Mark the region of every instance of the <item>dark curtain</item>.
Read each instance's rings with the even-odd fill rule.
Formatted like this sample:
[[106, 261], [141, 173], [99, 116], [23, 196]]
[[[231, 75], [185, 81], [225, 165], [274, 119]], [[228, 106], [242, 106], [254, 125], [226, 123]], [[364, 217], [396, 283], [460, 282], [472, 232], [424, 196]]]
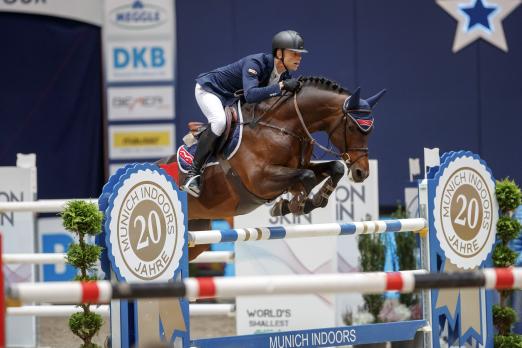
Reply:
[[104, 181], [103, 164], [102, 69], [100, 28], [86, 24], [52, 17], [5, 13], [0, 13], [0, 35], [2, 44], [0, 51], [0, 166], [15, 166], [17, 153], [36, 153], [37, 158], [39, 198], [81, 198], [98, 196]]

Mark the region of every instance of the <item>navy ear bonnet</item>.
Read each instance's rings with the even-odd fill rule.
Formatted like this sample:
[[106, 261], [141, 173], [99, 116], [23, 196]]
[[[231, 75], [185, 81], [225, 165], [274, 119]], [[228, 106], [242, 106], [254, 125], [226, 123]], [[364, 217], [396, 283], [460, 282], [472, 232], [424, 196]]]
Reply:
[[382, 90], [375, 95], [366, 99], [360, 98], [360, 88], [358, 87], [354, 93], [349, 97], [345, 101], [343, 105], [343, 112], [352, 119], [359, 128], [363, 133], [367, 133], [373, 128], [374, 120], [372, 113], [373, 108], [384, 94], [387, 90]]

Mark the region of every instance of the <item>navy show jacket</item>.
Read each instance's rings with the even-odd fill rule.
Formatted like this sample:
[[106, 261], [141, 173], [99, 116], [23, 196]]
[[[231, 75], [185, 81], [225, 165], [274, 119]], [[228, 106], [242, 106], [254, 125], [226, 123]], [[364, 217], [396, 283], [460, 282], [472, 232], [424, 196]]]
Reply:
[[[256, 103], [268, 98], [280, 95], [281, 91], [278, 84], [267, 86], [274, 67], [274, 58], [272, 54], [259, 53], [250, 55], [230, 64], [199, 75], [196, 80], [205, 90], [218, 96], [224, 106], [231, 105], [240, 98], [236, 92], [243, 90], [243, 97], [247, 103]], [[281, 75], [281, 80], [289, 79], [292, 76], [285, 70]]]

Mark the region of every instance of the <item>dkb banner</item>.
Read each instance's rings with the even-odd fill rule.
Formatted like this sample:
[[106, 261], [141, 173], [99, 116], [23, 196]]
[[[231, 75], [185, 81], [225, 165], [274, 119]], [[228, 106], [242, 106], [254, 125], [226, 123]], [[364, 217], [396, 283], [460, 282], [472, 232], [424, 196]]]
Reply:
[[175, 15], [174, 0], [106, 0], [104, 12], [104, 55], [108, 127], [106, 133], [108, 148], [108, 158], [110, 174], [128, 162], [154, 161], [162, 157], [170, 156], [175, 150], [174, 100], [175, 34]]

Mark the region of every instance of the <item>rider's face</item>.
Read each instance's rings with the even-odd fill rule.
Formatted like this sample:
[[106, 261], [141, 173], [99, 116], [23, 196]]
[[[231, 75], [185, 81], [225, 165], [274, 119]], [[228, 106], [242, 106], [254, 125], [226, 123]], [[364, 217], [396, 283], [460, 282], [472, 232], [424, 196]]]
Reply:
[[286, 67], [291, 71], [295, 71], [299, 68], [302, 57], [302, 53], [293, 51], [286, 49], [283, 51], [284, 57], [284, 62]]

